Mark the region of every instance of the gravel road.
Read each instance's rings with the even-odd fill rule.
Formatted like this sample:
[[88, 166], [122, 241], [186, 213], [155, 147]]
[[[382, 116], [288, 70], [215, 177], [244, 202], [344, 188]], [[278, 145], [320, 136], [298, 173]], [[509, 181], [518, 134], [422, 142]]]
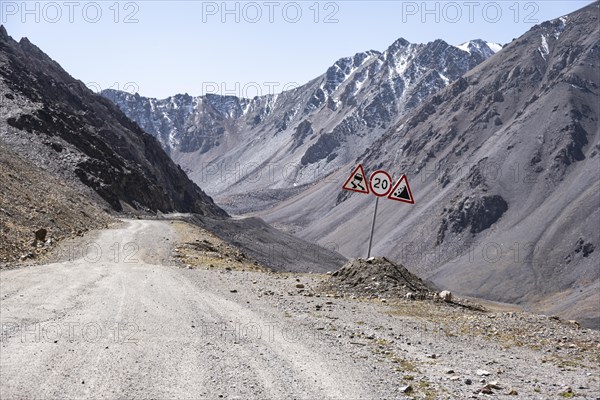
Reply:
[[495, 397], [505, 398], [512, 389], [523, 398], [558, 398], [570, 390], [587, 399], [600, 396], [596, 375], [598, 367], [582, 362], [567, 367], [543, 360], [546, 353], [523, 347], [508, 348], [477, 336], [442, 337], [434, 324], [416, 316], [397, 316], [391, 304], [320, 296], [309, 291], [325, 277], [320, 275], [180, 268], [171, 261], [172, 250], [178, 242], [178, 234], [168, 221], [127, 220], [118, 228], [106, 230], [64, 246], [59, 262], [0, 271], [0, 322], [2, 326], [0, 361], [0, 398], [95, 398], [215, 399], [219, 398], [328, 399], [467, 398], [493, 380]]

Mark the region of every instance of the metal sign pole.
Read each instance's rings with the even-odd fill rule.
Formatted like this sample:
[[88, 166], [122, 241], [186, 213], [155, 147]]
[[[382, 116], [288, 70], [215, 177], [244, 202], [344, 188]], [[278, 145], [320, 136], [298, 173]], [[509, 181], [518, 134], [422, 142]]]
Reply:
[[368, 248], [368, 252], [367, 259], [370, 258], [371, 254], [372, 243], [374, 230], [378, 206], [379, 197], [376, 197], [375, 209], [374, 210], [373, 219], [371, 228], [369, 244]]

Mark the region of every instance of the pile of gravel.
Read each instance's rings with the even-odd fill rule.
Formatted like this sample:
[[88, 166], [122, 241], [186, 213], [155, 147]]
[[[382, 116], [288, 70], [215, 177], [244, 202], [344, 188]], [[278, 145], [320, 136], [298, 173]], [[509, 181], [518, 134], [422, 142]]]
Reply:
[[351, 260], [340, 269], [332, 274], [329, 280], [321, 284], [321, 289], [326, 292], [331, 292], [349, 294], [359, 297], [379, 297], [394, 298], [411, 296], [417, 299], [433, 298], [435, 289], [426, 284], [423, 280], [407, 270], [403, 265], [394, 263], [384, 257]]

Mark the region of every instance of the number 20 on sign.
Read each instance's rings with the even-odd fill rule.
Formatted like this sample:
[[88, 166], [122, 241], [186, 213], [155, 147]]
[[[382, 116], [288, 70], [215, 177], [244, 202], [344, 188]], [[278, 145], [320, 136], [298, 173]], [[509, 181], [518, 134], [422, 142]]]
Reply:
[[394, 186], [391, 175], [383, 170], [377, 170], [372, 173], [367, 183], [365, 172], [362, 164], [359, 164], [346, 181], [342, 188], [347, 190], [365, 194], [374, 194], [376, 198], [370, 235], [367, 258], [371, 255], [372, 242], [376, 219], [379, 197], [387, 197], [388, 199], [411, 204], [414, 204], [414, 199], [406, 176], [403, 174]]

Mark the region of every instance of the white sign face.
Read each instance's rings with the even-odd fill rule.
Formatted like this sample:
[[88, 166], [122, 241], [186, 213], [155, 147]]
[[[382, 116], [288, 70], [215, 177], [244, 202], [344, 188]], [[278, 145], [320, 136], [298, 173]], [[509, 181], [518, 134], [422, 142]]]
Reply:
[[390, 175], [385, 171], [381, 170], [377, 170], [371, 174], [370, 180], [370, 184], [371, 190], [376, 196], [383, 197], [388, 195], [392, 188], [392, 179]]

